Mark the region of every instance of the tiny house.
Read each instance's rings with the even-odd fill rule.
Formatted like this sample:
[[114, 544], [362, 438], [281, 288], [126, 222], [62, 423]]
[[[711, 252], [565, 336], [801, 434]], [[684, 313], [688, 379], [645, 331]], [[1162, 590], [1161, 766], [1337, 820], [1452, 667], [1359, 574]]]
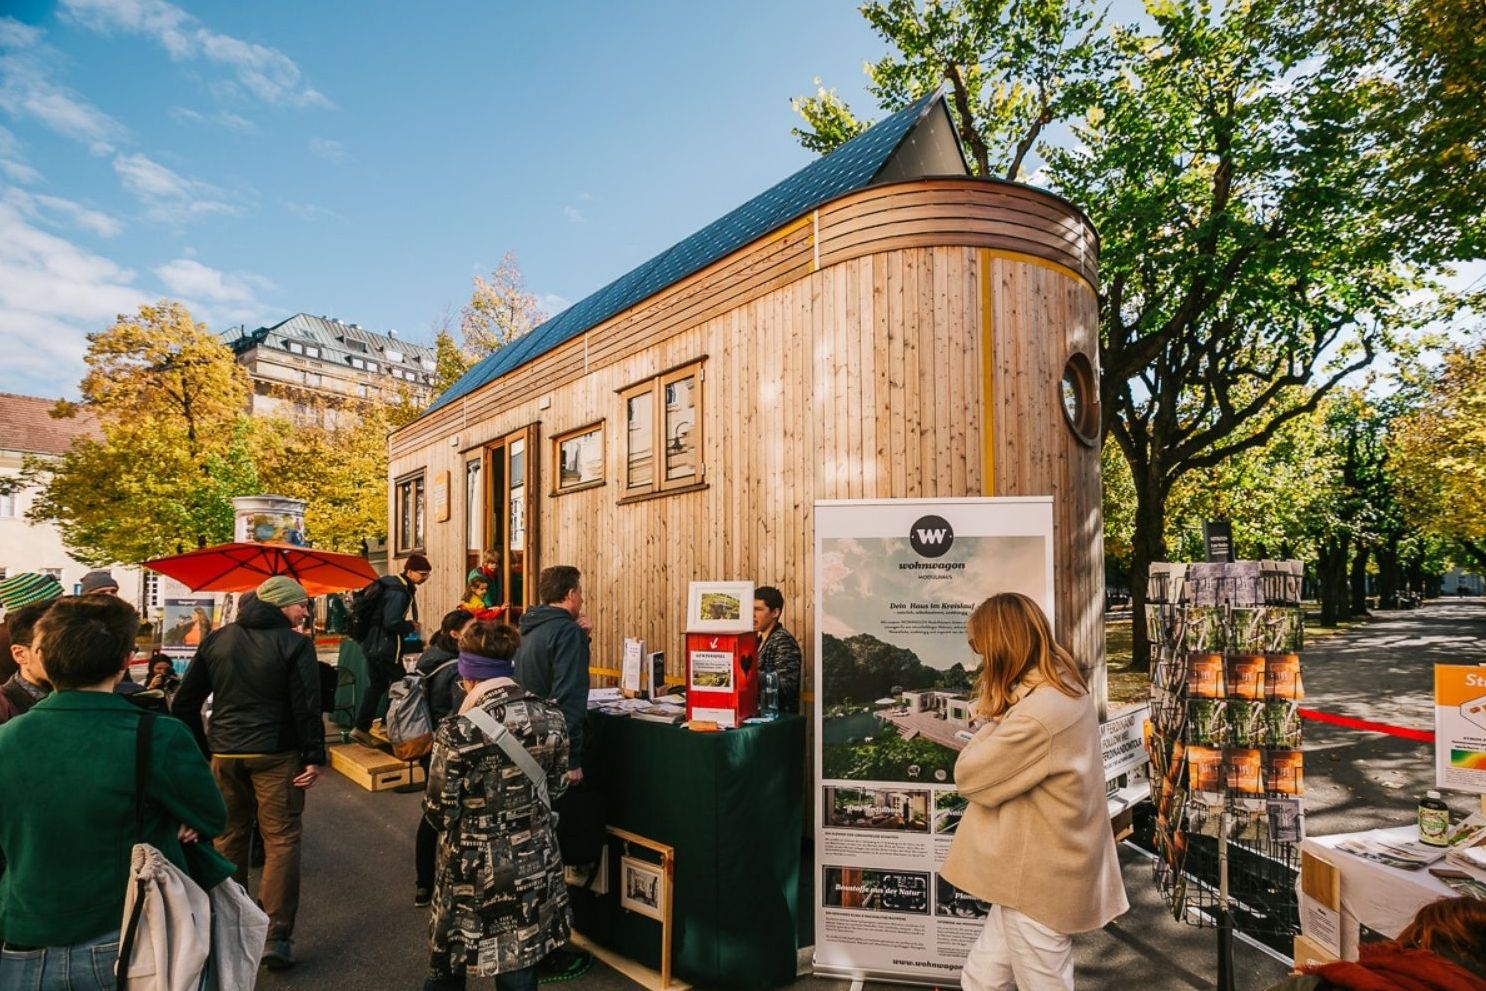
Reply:
[[457, 603], [465, 574], [486, 547], [502, 551], [502, 596], [517, 610], [536, 603], [536, 573], [555, 563], [580, 567], [593, 628], [595, 682], [612, 680], [627, 636], [667, 653], [670, 677], [680, 680], [687, 584], [695, 580], [746, 580], [779, 587], [787, 600], [782, 620], [806, 650], [806, 699], [813, 656], [813, 504], [820, 499], [1053, 495], [1058, 635], [1088, 667], [1102, 672], [1104, 645], [1099, 441], [1096, 232], [1076, 207], [1036, 187], [971, 177], [941, 95], [919, 100], [481, 361], [416, 419], [390, 437], [391, 556], [425, 553], [435, 566], [420, 609], [428, 624]]

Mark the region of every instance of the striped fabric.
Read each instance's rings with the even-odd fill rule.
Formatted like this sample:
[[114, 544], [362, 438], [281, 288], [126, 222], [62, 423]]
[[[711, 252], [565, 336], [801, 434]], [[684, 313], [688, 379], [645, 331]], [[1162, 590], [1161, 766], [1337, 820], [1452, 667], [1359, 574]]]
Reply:
[[0, 604], [8, 612], [33, 603], [46, 602], [59, 597], [63, 594], [63, 588], [55, 578], [39, 573], [22, 573], [11, 576], [0, 582]]

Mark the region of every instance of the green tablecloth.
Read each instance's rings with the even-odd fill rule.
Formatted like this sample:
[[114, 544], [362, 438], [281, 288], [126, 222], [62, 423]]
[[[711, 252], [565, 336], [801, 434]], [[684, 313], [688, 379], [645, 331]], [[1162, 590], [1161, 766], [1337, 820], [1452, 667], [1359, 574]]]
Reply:
[[[721, 733], [693, 733], [677, 726], [589, 713], [584, 750], [585, 776], [606, 794], [609, 824], [674, 847], [676, 856], [673, 919], [673, 971], [677, 977], [703, 987], [755, 989], [786, 984], [795, 978], [804, 760], [805, 720], [797, 715]], [[571, 889], [576, 927], [600, 944], [659, 970], [660, 923], [618, 907], [618, 843], [611, 850], [611, 891], [603, 897]]]

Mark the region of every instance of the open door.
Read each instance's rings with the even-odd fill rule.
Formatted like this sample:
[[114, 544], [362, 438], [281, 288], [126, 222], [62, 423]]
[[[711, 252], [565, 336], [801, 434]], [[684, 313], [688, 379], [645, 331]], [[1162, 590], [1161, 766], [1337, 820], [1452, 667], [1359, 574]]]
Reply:
[[540, 566], [537, 559], [538, 481], [538, 426], [533, 424], [486, 446], [480, 468], [484, 478], [485, 514], [484, 547], [497, 550], [501, 558], [500, 600], [507, 608], [507, 620], [514, 623], [536, 599], [536, 578]]

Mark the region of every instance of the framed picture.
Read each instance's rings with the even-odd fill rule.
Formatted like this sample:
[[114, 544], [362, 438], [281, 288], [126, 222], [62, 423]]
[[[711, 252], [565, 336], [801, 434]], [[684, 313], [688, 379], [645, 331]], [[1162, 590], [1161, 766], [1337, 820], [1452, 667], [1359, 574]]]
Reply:
[[687, 632], [746, 632], [753, 629], [753, 609], [754, 585], [750, 582], [690, 582], [689, 587]]
[[621, 858], [619, 882], [621, 907], [664, 923], [668, 910], [662, 865], [632, 857], [626, 856]]

